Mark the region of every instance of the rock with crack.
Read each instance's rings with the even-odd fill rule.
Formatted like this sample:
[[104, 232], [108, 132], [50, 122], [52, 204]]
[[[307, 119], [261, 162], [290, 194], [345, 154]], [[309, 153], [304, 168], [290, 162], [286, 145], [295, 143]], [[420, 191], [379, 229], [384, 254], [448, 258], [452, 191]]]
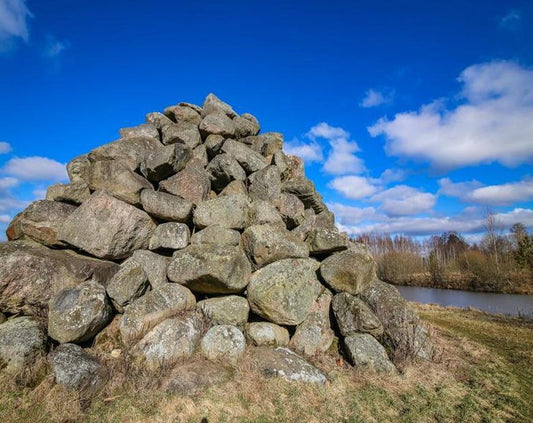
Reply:
[[143, 209], [150, 215], [160, 220], [166, 221], [186, 223], [190, 222], [192, 217], [193, 204], [190, 202], [178, 196], [162, 192], [157, 192], [152, 189], [146, 189], [141, 191], [140, 198]]

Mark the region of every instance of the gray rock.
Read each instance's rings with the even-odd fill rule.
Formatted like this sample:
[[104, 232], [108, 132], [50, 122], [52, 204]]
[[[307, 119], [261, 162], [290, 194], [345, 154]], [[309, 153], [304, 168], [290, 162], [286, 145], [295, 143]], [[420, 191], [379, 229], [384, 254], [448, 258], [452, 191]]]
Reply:
[[262, 149], [261, 153], [265, 156], [270, 156], [275, 154], [282, 150], [283, 142], [284, 141], [283, 134], [275, 132], [271, 132], [267, 133], [261, 134], [262, 139], [263, 137]]
[[212, 325], [231, 325], [243, 328], [248, 319], [250, 308], [247, 299], [243, 297], [233, 295], [231, 296], [215, 297], [200, 301], [196, 304], [198, 308], [206, 318], [210, 321]]
[[140, 192], [145, 189], [153, 189], [152, 185], [144, 178], [130, 169], [124, 162], [109, 160], [93, 163], [90, 169], [89, 183], [88, 184], [91, 190], [105, 190], [118, 199], [134, 205], [140, 205]]
[[276, 203], [282, 218], [286, 225], [288, 229], [292, 229], [302, 224], [305, 220], [305, 206], [299, 198], [293, 194], [284, 193], [279, 196], [279, 198]]
[[128, 346], [133, 344], [136, 340], [140, 340], [143, 336], [160, 322], [181, 312], [194, 309], [196, 305], [196, 301], [194, 295], [186, 288], [178, 284], [167, 283], [163, 285], [156, 287], [134, 302], [126, 308], [119, 327], [123, 343]]
[[79, 392], [85, 396], [93, 396], [100, 392], [108, 381], [110, 375], [108, 369], [94, 356], [89, 354], [83, 349], [77, 345], [71, 344], [62, 344], [55, 349], [50, 355], [49, 360], [56, 383], [60, 384]]
[[85, 182], [86, 184], [88, 181], [88, 172], [91, 164], [88, 158], [87, 154], [76, 157], [68, 163], [66, 167], [69, 178], [71, 183]]
[[277, 166], [280, 169], [282, 181], [287, 181], [295, 179], [305, 178], [305, 174], [303, 160], [296, 156], [286, 155], [283, 151], [279, 151], [274, 154], [273, 159], [273, 164]]
[[1, 324], [7, 321], [7, 318], [5, 314], [1, 312], [0, 313], [0, 324]]
[[325, 228], [315, 228], [309, 232], [306, 241], [311, 254], [326, 254], [347, 249], [347, 238], [345, 234], [340, 234], [336, 228], [327, 229]]
[[431, 358], [433, 353], [433, 346], [427, 331], [414, 310], [401, 295], [395, 286], [377, 280], [373, 285], [365, 290], [361, 295], [377, 316], [383, 325], [384, 329], [384, 337], [385, 345], [391, 349], [399, 358], [417, 358], [426, 360]]
[[161, 132], [164, 127], [170, 125], [172, 125], [174, 122], [166, 116], [165, 115], [158, 112], [151, 112], [153, 113], [148, 113], [146, 116], [146, 122], [155, 126], [158, 131]]
[[110, 281], [106, 289], [107, 293], [116, 309], [119, 313], [123, 313], [125, 308], [136, 299], [141, 297], [145, 293], [149, 286], [148, 282], [148, 278], [142, 266], [132, 259], [129, 259], [122, 264], [120, 269], [113, 277]]
[[247, 173], [252, 173], [267, 167], [267, 162], [263, 156], [245, 145], [232, 139], [227, 139], [221, 148], [222, 152], [226, 153], [234, 157]]
[[16, 216], [6, 232], [7, 236], [9, 240], [14, 240], [22, 238], [26, 236], [42, 244], [53, 247], [65, 246], [66, 244], [62, 242], [58, 239], [58, 231], [62, 223], [66, 219], [76, 210], [75, 206], [63, 203], [45, 200], [39, 200], [30, 204], [23, 212]]
[[289, 342], [289, 334], [287, 329], [278, 325], [268, 322], [252, 322], [245, 325], [245, 336], [249, 344], [255, 346], [286, 347]]
[[323, 289], [316, 277], [317, 262], [311, 259], [286, 259], [272, 263], [253, 273], [247, 290], [249, 303], [252, 311], [256, 314], [274, 323], [284, 325], [297, 325], [304, 321], [312, 309], [314, 300], [319, 296]]
[[244, 353], [246, 345], [246, 341], [244, 336], [240, 330], [234, 326], [228, 325], [217, 325], [208, 330], [208, 331], [201, 341], [201, 352], [210, 360], [219, 360], [234, 365], [236, 365], [239, 359]]
[[321, 196], [316, 190], [313, 183], [308, 179], [304, 177], [295, 178], [287, 180], [282, 183], [282, 191], [296, 195], [303, 203], [306, 208], [313, 208], [316, 214], [320, 213], [326, 209]]
[[119, 268], [118, 264], [82, 256], [67, 250], [52, 250], [41, 246], [37, 244], [33, 245], [19, 241], [0, 243], [0, 309], [11, 314], [41, 315], [46, 313], [50, 298], [64, 289], [74, 287], [87, 280], [91, 279], [105, 285]]
[[140, 164], [148, 157], [150, 153], [163, 146], [158, 140], [150, 136], [141, 136], [135, 137], [122, 138], [94, 149], [88, 155], [90, 162], [106, 161], [111, 160], [120, 161], [124, 163], [130, 170], [134, 171], [139, 168]]
[[263, 145], [265, 140], [262, 136], [263, 135], [260, 135], [256, 136], [250, 136], [243, 138], [241, 138], [237, 141], [244, 144], [251, 149], [256, 152], [260, 154], [262, 154]]
[[65, 343], [72, 342], [77, 343], [86, 341], [92, 338], [112, 320], [112, 310], [107, 297], [105, 288], [101, 285], [93, 281], [87, 281], [74, 288], [65, 289], [52, 298], [49, 304], [48, 323], [48, 333], [50, 337], [61, 343]]
[[238, 246], [240, 241], [240, 234], [238, 231], [223, 227], [217, 224], [213, 224], [198, 232], [194, 233], [191, 237], [191, 245], [207, 244], [211, 244], [225, 246]]
[[327, 380], [325, 376], [322, 372], [302, 358], [287, 348], [279, 347], [275, 349], [267, 348], [258, 348], [254, 350], [252, 358], [252, 366], [262, 372], [265, 376], [272, 377], [280, 377], [285, 380], [299, 382], [324, 384]]
[[258, 171], [253, 173], [249, 177], [249, 192], [250, 198], [271, 202], [273, 203], [279, 199], [281, 192], [281, 181], [279, 171], [276, 166], [268, 166]]
[[181, 143], [192, 149], [193, 149], [201, 143], [202, 139], [197, 125], [189, 122], [179, 122], [181, 123], [166, 125], [161, 128], [161, 136], [163, 144], [168, 145], [177, 143]]
[[315, 227], [316, 217], [315, 212], [311, 209], [305, 209], [304, 213], [304, 217], [302, 223], [292, 230], [291, 232], [301, 240], [305, 241], [310, 231]]
[[204, 116], [198, 128], [201, 135], [205, 139], [210, 135], [220, 135], [226, 138], [234, 136], [235, 132], [235, 126], [233, 121], [227, 116], [223, 113], [219, 112], [214, 112]]
[[233, 120], [235, 127], [235, 137], [238, 139], [250, 136], [254, 136], [258, 134], [260, 130], [260, 125], [257, 119], [253, 115], [245, 113], [240, 116], [236, 116]]
[[164, 390], [169, 393], [174, 394], [178, 394], [181, 396], [195, 396], [209, 387], [223, 384], [231, 380], [234, 372], [222, 365], [206, 360], [199, 361], [195, 360], [194, 362], [185, 364], [181, 366], [175, 367], [167, 380], [164, 384]]
[[178, 143], [177, 144], [167, 145], [152, 152], [148, 157], [141, 165], [141, 171], [144, 176], [151, 181], [159, 182], [171, 176], [185, 168], [185, 166], [192, 157], [192, 150], [184, 144]]
[[294, 334], [289, 344], [290, 348], [297, 352], [308, 356], [312, 356], [318, 353], [324, 353], [330, 348], [335, 336], [330, 323], [329, 315], [332, 296], [330, 292], [325, 290], [314, 303], [310, 313], [302, 323], [298, 325]]
[[140, 198], [143, 209], [150, 215], [165, 221], [172, 221], [184, 223], [190, 222], [192, 217], [193, 204], [190, 202], [178, 196], [162, 192], [157, 192], [152, 189], [148, 189], [141, 191]]
[[211, 93], [205, 99], [202, 107], [201, 116], [204, 117], [212, 113], [220, 112], [226, 114], [230, 118], [235, 118], [237, 115], [233, 110], [230, 105], [222, 101], [217, 97]]
[[137, 126], [122, 128], [119, 131], [121, 138], [136, 137], [151, 137], [159, 140], [159, 133], [156, 127], [152, 124], [148, 123], [149, 124], [142, 124]]
[[371, 286], [376, 278], [376, 265], [371, 255], [350, 250], [345, 250], [331, 255], [322, 262], [320, 268], [320, 274], [327, 284], [337, 292], [347, 292], [355, 296]]
[[29, 369], [38, 363], [41, 358], [45, 356], [46, 339], [46, 335], [39, 325], [38, 322], [31, 317], [19, 317], [10, 320], [0, 325], [0, 368], [9, 373], [14, 374], [18, 374], [25, 370]]
[[184, 249], [175, 252], [168, 269], [168, 277], [171, 281], [185, 285], [195, 292], [210, 294], [236, 293], [242, 291], [248, 283], [251, 272], [250, 264], [242, 250], [238, 247], [212, 245], [208, 244], [192, 245]]
[[201, 167], [205, 168], [208, 165], [209, 161], [206, 148], [204, 144], [201, 144], [194, 148], [193, 152], [192, 159], [196, 159], [201, 165]]
[[143, 211], [112, 197], [104, 191], [97, 191], [68, 217], [61, 226], [59, 232], [59, 239], [100, 258], [118, 259], [128, 257], [134, 250], [147, 248], [152, 233], [156, 226], [152, 219]]
[[317, 213], [315, 219], [315, 227], [320, 228], [335, 228], [335, 218], [334, 214], [330, 211], [326, 209], [322, 211]]
[[173, 364], [192, 355], [201, 338], [201, 322], [196, 316], [192, 316], [167, 319], [158, 324], [150, 331], [132, 348], [131, 355], [138, 360], [142, 360], [144, 366], [153, 371]]
[[234, 158], [227, 154], [221, 154], [214, 157], [212, 161], [208, 165], [206, 169], [210, 173], [213, 189], [220, 190], [229, 184], [232, 180], [244, 181], [246, 178], [246, 174], [244, 170]]
[[358, 333], [369, 333], [374, 336], [379, 338], [383, 333], [383, 327], [380, 321], [368, 306], [359, 298], [345, 292], [335, 295], [332, 304], [332, 308], [341, 334], [346, 337]]
[[220, 151], [224, 143], [225, 139], [223, 136], [219, 135], [209, 135], [206, 139], [204, 143], [209, 159], [211, 159], [217, 155]]
[[288, 230], [278, 225], [266, 224], [268, 225], [257, 225], [248, 227], [243, 233], [241, 237], [241, 243], [245, 252], [255, 268], [260, 268], [270, 263], [287, 258], [300, 258], [308, 257], [309, 253], [306, 245], [291, 234]]
[[88, 185], [84, 182], [76, 182], [78, 183], [60, 184], [56, 184], [48, 187], [46, 194], [46, 200], [53, 201], [68, 203], [77, 205], [80, 204], [88, 198], [90, 197], [90, 191]]
[[209, 193], [211, 186], [211, 182], [209, 174], [203, 169], [196, 167], [186, 167], [185, 169], [173, 176], [161, 182], [159, 185], [160, 190], [180, 197], [192, 203], [196, 204], [208, 198]]
[[363, 333], [356, 333], [345, 338], [344, 341], [345, 348], [348, 358], [353, 365], [364, 370], [371, 370], [375, 372], [388, 373], [396, 373], [396, 369], [388, 357], [385, 349], [372, 335]]
[[140, 264], [147, 276], [149, 282], [152, 287], [157, 287], [167, 283], [168, 281], [166, 274], [169, 262], [170, 261], [168, 257], [162, 256], [147, 250], [136, 250], [133, 254], [127, 261], [131, 261]]
[[196, 226], [201, 229], [214, 224], [218, 224], [224, 227], [232, 229], [241, 229], [245, 227], [247, 215], [248, 203], [247, 197], [240, 195], [229, 196], [229, 195], [211, 199], [199, 203], [193, 213], [193, 221]]
[[242, 195], [247, 196], [248, 192], [246, 187], [243, 182], [244, 181], [238, 181], [234, 180], [227, 185], [218, 195], [220, 197], [225, 196]]
[[178, 105], [165, 108], [164, 113], [168, 118], [178, 123], [187, 122], [197, 126], [201, 123], [201, 118], [200, 114], [196, 109], [184, 104], [178, 104]]
[[189, 244], [190, 235], [190, 231], [187, 225], [182, 223], [168, 222], [170, 223], [164, 223], [157, 226], [150, 240], [149, 249], [151, 250], [166, 249], [171, 249], [176, 250], [184, 248]]
[[246, 225], [247, 227], [257, 225], [271, 224], [279, 226], [285, 229], [285, 226], [281, 217], [281, 216], [275, 206], [270, 203], [266, 201], [259, 200], [255, 200], [250, 203], [248, 210], [248, 213]]

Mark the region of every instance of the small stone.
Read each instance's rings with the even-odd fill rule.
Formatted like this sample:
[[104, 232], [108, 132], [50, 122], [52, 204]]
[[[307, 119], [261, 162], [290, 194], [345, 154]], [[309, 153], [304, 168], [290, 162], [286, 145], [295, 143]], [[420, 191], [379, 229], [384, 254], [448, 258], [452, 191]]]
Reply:
[[147, 189], [142, 191], [141, 190], [140, 198], [143, 209], [149, 214], [161, 220], [187, 223], [191, 221], [192, 216], [193, 204], [190, 202], [178, 196], [162, 192], [157, 192], [152, 189]]
[[210, 321], [212, 325], [233, 325], [242, 328], [248, 319], [250, 308], [247, 299], [243, 297], [232, 295], [207, 299], [198, 302], [197, 306], [204, 316]]
[[359, 298], [345, 292], [341, 292], [333, 297], [332, 308], [342, 336], [348, 336], [361, 332], [370, 334], [376, 337], [383, 335], [383, 326], [377, 317], [367, 305]]
[[121, 356], [122, 352], [122, 350], [120, 349], [113, 349], [110, 354], [111, 357], [114, 358], [119, 358]]
[[218, 224], [224, 227], [238, 230], [244, 228], [246, 223], [248, 205], [248, 201], [247, 197], [240, 195], [229, 196], [229, 195], [204, 201], [199, 203], [193, 213], [193, 221], [196, 226], [201, 229], [214, 224]]
[[208, 244], [232, 246], [238, 246], [239, 244], [241, 235], [238, 231], [223, 227], [217, 224], [213, 224], [198, 232], [194, 233], [191, 237], [191, 245]]
[[340, 234], [336, 228], [327, 229], [323, 228], [317, 228], [310, 231], [307, 237], [306, 242], [309, 248], [311, 254], [326, 254], [347, 249], [347, 236]]
[[125, 307], [144, 294], [149, 286], [147, 276], [142, 266], [133, 260], [130, 259], [122, 264], [120, 269], [113, 277], [110, 281], [106, 289], [111, 300], [116, 309], [119, 313], [123, 313]]
[[159, 185], [160, 190], [180, 197], [194, 204], [196, 204], [208, 198], [209, 193], [211, 186], [210, 176], [205, 170], [197, 167], [187, 167], [175, 175], [161, 182]]
[[289, 342], [289, 333], [287, 329], [278, 325], [268, 322], [252, 322], [245, 325], [245, 336], [249, 344], [255, 346], [286, 347]]
[[389, 373], [396, 374], [396, 369], [389, 359], [385, 349], [372, 335], [361, 333], [350, 335], [344, 339], [344, 343], [348, 357], [351, 363], [358, 368], [366, 370], [371, 370], [375, 372]]
[[207, 137], [204, 144], [208, 155], [209, 159], [211, 159], [217, 155], [220, 151], [224, 143], [225, 139], [224, 137], [220, 135], [216, 135], [212, 134]]
[[167, 178], [184, 169], [187, 163], [192, 157], [192, 150], [187, 145], [177, 143], [177, 144], [167, 145], [152, 152], [148, 157], [141, 165], [141, 171], [146, 178], [151, 181], [158, 182]]
[[234, 157], [248, 174], [255, 172], [264, 168], [267, 166], [267, 162], [263, 156], [245, 145], [232, 139], [227, 139], [221, 148], [222, 152], [226, 153]]
[[202, 120], [198, 128], [201, 135], [205, 139], [210, 135], [220, 135], [226, 138], [234, 136], [235, 132], [235, 126], [232, 120], [223, 113], [219, 112], [214, 112], [205, 116]]
[[192, 150], [201, 143], [202, 139], [197, 125], [189, 122], [181, 122], [177, 124], [173, 123], [165, 126], [161, 129], [162, 144], [168, 145], [178, 143], [183, 144]]
[[84, 182], [76, 182], [78, 183], [62, 184], [56, 184], [48, 187], [46, 195], [46, 200], [67, 203], [76, 205], [80, 204], [88, 198], [89, 198], [91, 194], [88, 185]]
[[217, 325], [208, 330], [201, 342], [201, 349], [203, 354], [210, 360], [220, 360], [236, 366], [239, 359], [244, 353], [246, 345], [246, 341], [244, 336], [240, 330], [234, 326], [228, 325]]
[[164, 223], [157, 226], [150, 240], [149, 247], [150, 250], [165, 249], [171, 249], [176, 250], [184, 248], [189, 244], [190, 235], [190, 231], [187, 225], [182, 223], [168, 222], [170, 223]]
[[122, 128], [119, 131], [121, 138], [136, 137], [152, 137], [159, 140], [159, 133], [156, 127], [152, 124], [142, 124], [137, 126]]

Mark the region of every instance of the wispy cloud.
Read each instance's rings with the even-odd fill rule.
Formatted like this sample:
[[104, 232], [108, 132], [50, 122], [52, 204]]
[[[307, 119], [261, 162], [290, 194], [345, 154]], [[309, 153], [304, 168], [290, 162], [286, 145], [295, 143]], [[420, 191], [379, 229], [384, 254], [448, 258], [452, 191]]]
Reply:
[[48, 36], [46, 42], [43, 53], [44, 58], [53, 59], [59, 57], [64, 51], [70, 48], [70, 42], [65, 40], [63, 41], [59, 40], [52, 36]]
[[318, 162], [322, 162], [324, 158], [323, 156], [322, 147], [316, 142], [302, 142], [296, 139], [285, 143], [284, 145], [284, 149], [287, 154], [294, 155], [298, 156], [308, 163]]
[[16, 157], [12, 158], [0, 169], [0, 173], [16, 178], [23, 181], [41, 181], [58, 182], [67, 180], [68, 176], [66, 172], [65, 165], [54, 160], [44, 157], [35, 156], [31, 157], [20, 158]]
[[4, 154], [9, 153], [12, 149], [11, 145], [7, 142], [0, 141], [0, 154]]
[[383, 90], [379, 91], [374, 89], [370, 89], [366, 91], [366, 92], [364, 97], [360, 103], [360, 106], [366, 108], [376, 107], [385, 104], [390, 103], [393, 99], [395, 93], [391, 90]]
[[33, 16], [27, 7], [24, 0], [0, 0], [0, 50], [5, 50], [10, 46], [13, 39], [19, 38], [27, 42], [29, 38], [28, 19]]
[[522, 15], [519, 10], [510, 10], [509, 12], [500, 18], [499, 25], [502, 28], [513, 31], [519, 29], [521, 25]]

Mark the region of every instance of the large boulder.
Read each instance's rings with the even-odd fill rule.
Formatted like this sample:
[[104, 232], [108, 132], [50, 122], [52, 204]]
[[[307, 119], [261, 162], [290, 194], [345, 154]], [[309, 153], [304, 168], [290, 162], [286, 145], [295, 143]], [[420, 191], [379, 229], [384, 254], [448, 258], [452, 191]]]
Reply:
[[194, 309], [196, 305], [196, 299], [190, 290], [178, 284], [167, 283], [153, 289], [127, 307], [120, 322], [120, 329], [122, 340], [125, 345], [130, 345], [136, 341], [141, 339], [145, 334], [160, 322], [178, 313]]
[[245, 336], [249, 344], [255, 346], [286, 347], [289, 342], [289, 333], [287, 329], [278, 325], [268, 322], [252, 322], [245, 325]]
[[123, 162], [129, 169], [134, 170], [138, 169], [140, 165], [149, 155], [149, 154], [162, 146], [161, 142], [152, 136], [139, 136], [133, 137], [122, 138], [113, 142], [104, 145], [93, 150], [88, 155], [89, 162], [109, 161], [111, 160]]
[[218, 224], [207, 226], [207, 227], [193, 234], [190, 241], [192, 245], [205, 244], [209, 244], [225, 246], [235, 246], [239, 245], [241, 235], [238, 231], [224, 227]]
[[87, 183], [83, 182], [76, 182], [78, 183], [61, 184], [57, 184], [49, 186], [46, 193], [46, 200], [66, 203], [78, 205], [90, 197], [91, 194]]
[[180, 123], [187, 122], [198, 126], [201, 121], [201, 114], [200, 116], [201, 109], [198, 109], [187, 103], [181, 103], [174, 106], [172, 106], [165, 108], [164, 113], [167, 117], [176, 122]]
[[184, 249], [175, 252], [168, 269], [168, 278], [172, 281], [186, 286], [195, 292], [210, 294], [236, 293], [242, 291], [249, 282], [251, 271], [251, 267], [243, 251], [238, 247], [203, 244], [201, 245], [191, 245]]
[[221, 149], [223, 152], [235, 158], [247, 173], [252, 173], [261, 170], [267, 166], [267, 161], [262, 155], [256, 152], [244, 144], [232, 139], [227, 139], [224, 143]]
[[110, 375], [108, 369], [102, 364], [98, 358], [88, 353], [78, 345], [72, 344], [62, 344], [55, 349], [49, 356], [49, 361], [56, 383], [63, 385], [78, 392], [85, 397], [90, 397], [95, 395], [101, 391], [107, 382]]
[[338, 292], [347, 292], [353, 295], [359, 294], [363, 291], [371, 286], [376, 279], [376, 265], [374, 260], [370, 254], [360, 251], [347, 250], [334, 253], [323, 261], [320, 266], [320, 273], [325, 282], [334, 290]]
[[292, 229], [303, 223], [306, 217], [305, 213], [305, 209], [304, 205], [298, 197], [293, 194], [285, 193], [281, 194], [276, 202], [280, 214], [288, 229]]
[[246, 346], [246, 341], [244, 336], [240, 330], [236, 327], [231, 325], [217, 325], [208, 330], [200, 344], [202, 353], [210, 360], [219, 360], [229, 364], [235, 365], [243, 354]]
[[222, 113], [231, 118], [235, 118], [237, 115], [230, 105], [226, 103], [221, 100], [216, 96], [211, 93], [205, 98], [201, 111], [201, 116], [204, 117], [212, 113]]
[[153, 231], [157, 227], [148, 214], [111, 196], [104, 191], [97, 191], [68, 217], [63, 223], [59, 231], [59, 239], [100, 258], [119, 259], [129, 256], [134, 250], [147, 248]]
[[197, 125], [191, 122], [181, 122], [177, 124], [171, 124], [163, 126], [161, 130], [161, 137], [163, 144], [168, 145], [178, 143], [183, 144], [189, 148], [192, 149], [201, 143], [201, 135]]
[[355, 333], [343, 339], [346, 352], [351, 363], [358, 368], [365, 370], [369, 369], [375, 372], [392, 373], [396, 373], [396, 369], [388, 357], [385, 349], [372, 335], [364, 333]]
[[30, 369], [35, 365], [44, 357], [47, 338], [39, 323], [31, 317], [19, 317], [10, 320], [0, 325], [0, 368], [9, 373], [17, 374]]
[[279, 225], [266, 224], [268, 225], [257, 225], [248, 227], [242, 234], [241, 241], [244, 250], [255, 268], [260, 268], [270, 263], [287, 258], [299, 258], [308, 257], [309, 253], [306, 244], [295, 237], [287, 230]]
[[332, 302], [332, 309], [340, 331], [343, 336], [349, 336], [358, 333], [369, 333], [377, 338], [383, 334], [383, 327], [380, 321], [364, 301], [357, 297], [344, 292], [336, 295]]
[[19, 241], [0, 243], [0, 309], [7, 313], [32, 315], [46, 313], [50, 299], [62, 290], [75, 287], [85, 281], [91, 279], [105, 286], [111, 278], [118, 270], [119, 266], [114, 263], [82, 256], [68, 250], [52, 250], [41, 246]]
[[82, 182], [87, 183], [89, 175], [88, 172], [91, 164], [86, 153], [73, 159], [68, 163], [66, 167], [70, 182], [75, 183]]
[[260, 200], [253, 200], [249, 205], [246, 225], [247, 227], [257, 225], [272, 224], [280, 226], [285, 229], [284, 223], [280, 214], [274, 205], [266, 201]]
[[433, 352], [433, 346], [426, 329], [413, 309], [394, 286], [378, 280], [373, 285], [362, 292], [361, 296], [371, 308], [382, 323], [384, 330], [384, 339], [385, 345], [395, 352], [396, 357], [400, 359], [411, 358], [430, 359]]
[[232, 229], [243, 229], [246, 223], [248, 204], [247, 196], [239, 195], [230, 196], [228, 195], [207, 200], [199, 203], [193, 213], [193, 221], [196, 226], [201, 229], [211, 225], [218, 224], [224, 227]]
[[192, 214], [193, 204], [186, 200], [175, 195], [162, 192], [157, 192], [152, 189], [146, 189], [141, 191], [140, 198], [143, 209], [150, 215], [158, 219], [166, 221], [172, 221], [186, 223], [191, 220]]
[[213, 159], [220, 151], [224, 143], [225, 139], [223, 136], [219, 135], [209, 135], [206, 139], [203, 145], [205, 145], [206, 151], [209, 159]]
[[118, 312], [123, 313], [125, 308], [136, 299], [141, 297], [145, 293], [149, 286], [147, 275], [141, 264], [134, 260], [129, 259], [122, 264], [120, 269], [113, 277], [110, 281], [107, 287], [107, 293], [111, 300], [115, 308]]
[[310, 312], [314, 301], [320, 294], [323, 289], [316, 277], [318, 263], [311, 259], [285, 259], [270, 264], [257, 271], [252, 276], [247, 291], [251, 310], [258, 315], [274, 323], [284, 325], [297, 325], [304, 321]]
[[260, 125], [257, 119], [252, 115], [248, 113], [245, 113], [240, 116], [236, 116], [233, 120], [235, 128], [235, 137], [238, 139], [250, 136], [254, 136], [258, 134], [260, 130]]
[[190, 236], [190, 231], [187, 225], [183, 223], [169, 222], [168, 223], [164, 223], [157, 226], [150, 240], [149, 247], [150, 250], [156, 250], [160, 249], [167, 250], [169, 249], [176, 250], [184, 248], [189, 244]]
[[50, 301], [48, 317], [48, 333], [50, 337], [61, 343], [80, 343], [91, 339], [102, 329], [109, 323], [112, 318], [112, 309], [107, 297], [105, 288], [101, 285], [93, 281], [87, 281], [74, 288], [66, 289], [62, 291]]
[[200, 301], [197, 303], [197, 307], [212, 325], [231, 325], [243, 328], [248, 320], [250, 308], [247, 299], [243, 297], [234, 295], [230, 296], [215, 297]]
[[204, 139], [211, 135], [220, 135], [227, 138], [234, 136], [235, 132], [235, 126], [233, 121], [226, 114], [219, 112], [214, 112], [205, 116], [202, 120], [198, 128], [200, 133]]
[[151, 181], [158, 182], [169, 177], [185, 168], [185, 166], [192, 157], [192, 149], [183, 144], [174, 144], [165, 146], [153, 151], [141, 165], [141, 171], [146, 178]]
[[310, 231], [306, 239], [306, 242], [309, 247], [310, 254], [328, 254], [337, 251], [347, 250], [348, 246], [347, 235], [339, 233], [336, 228], [316, 228]]
[[202, 168], [194, 166], [190, 166], [188, 167], [160, 183], [159, 187], [161, 191], [178, 196], [192, 203], [196, 204], [208, 198], [209, 193], [211, 186], [211, 182], [209, 174]]
[[320, 213], [326, 209], [321, 196], [316, 190], [314, 184], [304, 176], [302, 176], [297, 178], [285, 180], [282, 184], [282, 191], [296, 195], [303, 203], [306, 208], [312, 208], [316, 213]]
[[206, 169], [210, 174], [213, 188], [217, 190], [221, 190], [231, 182], [231, 181], [236, 180], [244, 181], [246, 178], [246, 174], [244, 170], [237, 161], [231, 156], [227, 154], [221, 154], [214, 157], [208, 165]]

